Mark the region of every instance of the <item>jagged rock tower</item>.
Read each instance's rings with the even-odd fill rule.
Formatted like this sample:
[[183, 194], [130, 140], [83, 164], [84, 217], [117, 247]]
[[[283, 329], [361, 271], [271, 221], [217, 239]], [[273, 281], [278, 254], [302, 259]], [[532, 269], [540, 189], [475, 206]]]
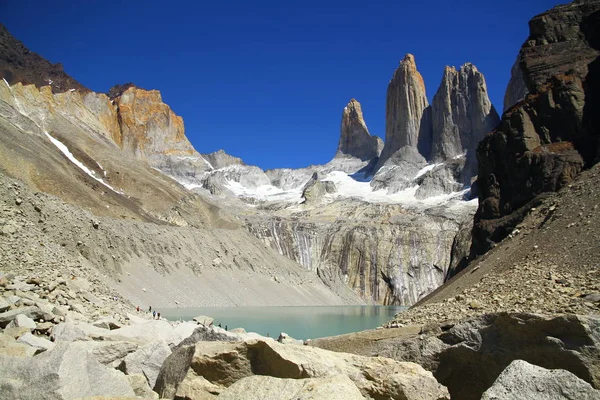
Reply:
[[485, 79], [473, 64], [467, 62], [458, 71], [453, 67], [446, 66], [440, 87], [434, 97], [432, 106], [433, 134], [431, 153], [431, 161], [439, 162], [459, 156], [470, 150], [474, 150], [485, 134], [495, 128], [500, 119], [489, 99]]
[[360, 103], [352, 98], [343, 111], [341, 123], [339, 144], [337, 150], [336, 157], [346, 156], [359, 158], [360, 160], [367, 161], [379, 156], [383, 147], [383, 142], [379, 137], [370, 135], [364, 119]]
[[428, 119], [429, 113], [425, 110], [429, 108], [424, 81], [417, 69], [413, 54], [406, 54], [393, 76], [388, 86], [386, 106], [386, 132], [385, 145], [375, 170], [379, 169], [392, 155], [403, 147], [408, 146], [415, 149], [423, 147], [427, 148], [431, 137], [430, 121]]

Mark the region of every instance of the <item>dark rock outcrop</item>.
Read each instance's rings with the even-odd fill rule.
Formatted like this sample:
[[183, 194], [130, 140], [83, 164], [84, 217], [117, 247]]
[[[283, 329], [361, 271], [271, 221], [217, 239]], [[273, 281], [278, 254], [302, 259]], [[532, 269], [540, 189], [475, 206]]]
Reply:
[[23, 43], [13, 37], [4, 26], [0, 23], [0, 78], [4, 79], [11, 85], [20, 82], [24, 84], [33, 84], [38, 87], [47, 86], [51, 87], [53, 93], [61, 93], [73, 89], [81, 90], [85, 92], [90, 91], [73, 78], [64, 72], [62, 64], [59, 63], [53, 64], [42, 57], [26, 48]]
[[555, 8], [532, 19], [530, 23], [530, 35], [520, 51], [521, 66], [529, 91], [527, 98], [510, 109], [504, 114], [500, 125], [481, 142], [477, 151], [479, 165], [477, 185], [479, 192], [479, 207], [475, 217], [471, 255], [483, 254], [496, 242], [507, 236], [521, 220], [537, 196], [544, 192], [556, 191], [565, 186], [587, 165], [592, 165], [598, 156], [598, 121], [592, 110], [598, 96], [597, 51], [590, 46], [585, 38], [596, 38], [599, 24], [590, 23], [600, 10], [600, 0], [576, 2]]
[[383, 147], [383, 142], [378, 136], [371, 136], [364, 120], [360, 103], [352, 98], [343, 111], [340, 132], [340, 137], [336, 157], [341, 157], [346, 156], [359, 158], [360, 160], [367, 161], [379, 156]]

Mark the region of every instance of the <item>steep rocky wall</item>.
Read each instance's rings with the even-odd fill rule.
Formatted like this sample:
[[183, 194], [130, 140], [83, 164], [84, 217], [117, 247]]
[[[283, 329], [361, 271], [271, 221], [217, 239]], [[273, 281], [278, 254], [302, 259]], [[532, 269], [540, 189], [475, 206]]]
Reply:
[[[386, 128], [385, 145], [375, 169], [378, 170], [396, 152], [404, 146], [429, 148], [431, 144], [431, 120], [425, 120], [422, 128], [422, 119], [429, 114], [424, 111], [429, 108], [424, 81], [417, 69], [413, 54], [406, 54], [394, 74], [388, 86], [386, 101]], [[418, 142], [427, 142], [424, 146]]]
[[597, 64], [598, 51], [591, 47], [585, 37], [597, 37], [598, 25], [588, 23], [591, 18], [596, 20], [600, 7], [600, 0], [588, 1], [578, 1], [564, 6], [560, 6], [533, 18], [530, 24], [530, 35], [520, 51], [521, 66], [529, 91], [525, 99], [505, 113], [498, 128], [484, 138], [478, 148], [479, 171], [477, 184], [479, 189], [479, 207], [475, 217], [473, 232], [472, 256], [484, 253], [509, 234], [533, 205], [533, 201], [540, 193], [555, 191], [569, 184], [585, 165], [592, 165], [599, 156], [598, 126], [592, 122], [597, 111], [592, 110], [591, 103], [598, 95], [598, 85], [589, 83], [598, 82], [597, 69], [587, 67]]
[[[385, 210], [380, 221], [353, 218], [327, 222], [312, 222], [308, 219], [282, 218], [247, 218], [245, 226], [256, 236], [279, 253], [318, 273], [324, 281], [343, 281], [366, 301], [378, 304], [411, 305], [441, 285], [450, 262], [452, 244], [458, 228], [458, 222], [443, 217], [407, 215], [398, 214], [390, 219], [385, 217]], [[388, 206], [391, 213], [397, 206]]]

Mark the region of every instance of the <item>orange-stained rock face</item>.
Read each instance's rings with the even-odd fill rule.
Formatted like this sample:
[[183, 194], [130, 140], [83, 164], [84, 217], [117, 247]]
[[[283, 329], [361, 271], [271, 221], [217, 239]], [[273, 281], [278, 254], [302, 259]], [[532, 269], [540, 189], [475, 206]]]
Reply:
[[120, 96], [115, 99], [115, 103], [118, 107], [120, 131], [122, 136], [120, 146], [127, 151], [131, 152], [140, 158], [151, 158], [157, 155], [176, 155], [180, 156], [193, 155], [196, 151], [185, 136], [183, 119], [175, 114], [162, 100], [160, 92], [156, 90], [147, 90], [131, 87]]

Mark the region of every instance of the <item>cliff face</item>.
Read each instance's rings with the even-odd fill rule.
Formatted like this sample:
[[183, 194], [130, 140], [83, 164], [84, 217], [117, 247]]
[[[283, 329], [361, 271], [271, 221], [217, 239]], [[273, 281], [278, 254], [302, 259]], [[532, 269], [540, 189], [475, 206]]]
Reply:
[[378, 304], [411, 305], [441, 285], [450, 262], [452, 243], [458, 227], [458, 222], [448, 217], [424, 215], [406, 210], [397, 205], [353, 203], [343, 205], [339, 202], [319, 208], [312, 212], [304, 212], [301, 217], [283, 217], [259, 218], [255, 216], [246, 218], [246, 227], [266, 244], [281, 254], [299, 263], [309, 270], [317, 272], [325, 282], [343, 282], [368, 302]]
[[523, 74], [521, 70], [520, 61], [520, 57], [517, 57], [515, 63], [511, 69], [511, 76], [505, 92], [504, 100], [503, 105], [503, 112], [507, 111], [511, 106], [524, 99], [528, 92], [525, 82], [523, 78]]
[[499, 118], [488, 97], [485, 79], [473, 64], [467, 63], [457, 71], [454, 67], [446, 67], [441, 84], [433, 100], [432, 108], [433, 126], [433, 140], [431, 154], [431, 159], [436, 162], [447, 160], [463, 154], [470, 150], [474, 150], [481, 139], [497, 125]]
[[593, 102], [598, 96], [598, 70], [594, 68], [598, 61], [598, 52], [590, 44], [597, 46], [593, 39], [598, 36], [598, 25], [589, 21], [597, 21], [600, 8], [600, 0], [575, 2], [564, 6], [560, 6], [533, 18], [530, 24], [530, 36], [523, 46], [519, 56], [524, 78], [529, 90], [529, 95], [504, 115], [498, 128], [484, 138], [478, 148], [479, 172], [478, 177], [479, 205], [473, 230], [472, 256], [486, 252], [493, 244], [507, 236], [522, 219], [535, 202], [535, 198], [543, 192], [555, 191], [570, 183], [586, 164], [591, 165], [598, 158], [598, 125], [593, 121], [598, 111], [592, 111]]
[[383, 142], [379, 137], [371, 136], [364, 120], [360, 103], [356, 99], [351, 99], [347, 106], [343, 109], [340, 132], [340, 137], [336, 157], [356, 157], [363, 161], [367, 161], [379, 156], [383, 147]]
[[[388, 86], [386, 102], [386, 130], [385, 145], [375, 170], [380, 168], [395, 152], [405, 146], [416, 148], [430, 146], [431, 128], [425, 111], [429, 106], [426, 94], [425, 85], [422, 77], [417, 70], [413, 54], [407, 54], [396, 70]], [[422, 121], [425, 117], [425, 121], [422, 127]]]

